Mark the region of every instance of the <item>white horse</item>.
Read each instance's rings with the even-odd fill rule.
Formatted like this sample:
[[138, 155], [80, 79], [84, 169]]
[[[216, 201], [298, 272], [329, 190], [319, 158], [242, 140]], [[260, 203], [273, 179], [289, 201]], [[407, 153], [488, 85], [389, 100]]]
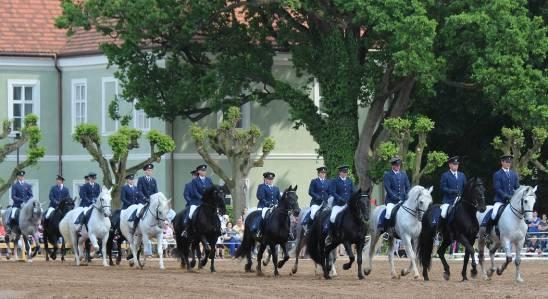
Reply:
[[[9, 259], [11, 250], [10, 245], [10, 237], [13, 241], [14, 244], [13, 253], [17, 262], [18, 256], [17, 252], [20, 247], [18, 242], [21, 236], [23, 237], [23, 241], [25, 248], [28, 263], [32, 263], [32, 257], [36, 254], [39, 249], [38, 235], [37, 234], [39, 225], [41, 224], [42, 212], [41, 204], [37, 199], [33, 198], [22, 204], [19, 210], [18, 224], [12, 226], [11, 233], [5, 235], [5, 242], [8, 248], [6, 258]], [[36, 247], [34, 253], [31, 254], [30, 249], [30, 245], [27, 237], [32, 235], [36, 243]], [[7, 223], [7, 221], [11, 215], [13, 208], [7, 208], [3, 215], [3, 223]]]
[[[396, 214], [395, 231], [404, 244], [407, 256], [410, 260], [410, 264], [409, 268], [401, 269], [401, 276], [407, 275], [411, 269], [414, 273], [414, 278], [419, 279], [419, 273], [417, 267], [416, 255], [418, 240], [422, 226], [421, 221], [425, 212], [432, 202], [431, 192], [433, 191], [433, 187], [426, 189], [421, 186], [415, 186], [408, 192], [408, 198], [402, 205]], [[381, 232], [378, 228], [379, 217], [386, 208], [385, 204], [374, 208], [370, 229], [371, 237], [369, 247], [369, 252], [367, 264], [364, 271], [366, 275], [369, 275], [372, 269], [372, 261]], [[389, 235], [389, 250], [388, 257], [392, 278], [399, 278], [395, 271], [394, 260], [394, 251], [395, 235]]]
[[[496, 268], [497, 275], [501, 275], [506, 268], [512, 261], [512, 245], [515, 250], [516, 282], [524, 282], [520, 270], [520, 265], [521, 259], [520, 252], [524, 245], [528, 227], [524, 220], [532, 221], [532, 210], [536, 200], [535, 193], [538, 187], [524, 186], [520, 186], [514, 193], [509, 204], [504, 210], [501, 215], [497, 225], [500, 235], [500, 239], [497, 235], [494, 227], [490, 235], [486, 236], [484, 227], [481, 228], [479, 234], [479, 263], [482, 270], [483, 278], [489, 280], [495, 271], [495, 265], [494, 256], [497, 250], [503, 245], [506, 255], [506, 261], [500, 268]], [[489, 251], [491, 262], [491, 268], [486, 272], [484, 266], [484, 252], [487, 239], [492, 243]], [[477, 213], [477, 219], [480, 224], [488, 211], [493, 206], [488, 206], [484, 213]]]
[[131, 266], [136, 263], [142, 268], [145, 264], [146, 260], [146, 253], [142, 264], [139, 259], [138, 252], [140, 244], [146, 249], [149, 240], [155, 238], [158, 244], [157, 249], [159, 260], [160, 269], [165, 269], [163, 258], [163, 224], [167, 219], [170, 209], [170, 200], [165, 197], [163, 193], [161, 192], [151, 195], [149, 205], [138, 225], [133, 233], [133, 221], [128, 221], [128, 219], [134, 212], [138, 213], [145, 206], [142, 204], [131, 205], [126, 209], [121, 211], [120, 218], [120, 231], [128, 241], [133, 255], [133, 260]]
[[80, 257], [84, 252], [84, 245], [86, 240], [89, 239], [96, 252], [99, 250], [98, 239], [102, 239], [102, 246], [103, 266], [108, 267], [107, 256], [106, 251], [109, 232], [111, 225], [110, 219], [111, 213], [111, 203], [112, 199], [111, 194], [112, 188], [107, 189], [104, 185], [98, 198], [94, 204], [88, 208], [92, 210], [87, 225], [82, 225], [81, 231], [77, 231], [80, 225], [73, 224], [80, 214], [86, 210], [82, 207], [77, 207], [66, 214], [59, 224], [59, 228], [62, 235], [65, 240], [69, 240], [74, 251], [76, 265], [80, 266]]

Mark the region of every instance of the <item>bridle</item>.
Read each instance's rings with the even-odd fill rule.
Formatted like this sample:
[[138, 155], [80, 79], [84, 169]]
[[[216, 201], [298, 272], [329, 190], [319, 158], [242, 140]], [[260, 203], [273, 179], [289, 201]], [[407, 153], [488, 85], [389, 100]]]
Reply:
[[107, 213], [105, 211], [106, 208], [110, 208], [110, 206], [104, 204], [104, 200], [101, 196], [99, 199], [99, 201], [101, 204], [101, 206], [99, 207], [96, 205], [97, 201], [91, 206], [104, 214], [103, 215], [104, 217], [108, 217]]
[[530, 210], [525, 210], [524, 205], [524, 200], [528, 193], [524, 191], [523, 193], [524, 195], [522, 196], [520, 200], [521, 210], [516, 209], [512, 204], [512, 201], [510, 201], [509, 205], [513, 214], [520, 220], [524, 218], [526, 213], [530, 213], [534, 211]]
[[422, 195], [422, 191], [421, 191], [415, 200], [416, 204], [416, 208], [414, 210], [406, 206], [404, 201], [404, 203], [401, 206], [405, 211], [414, 217], [418, 220], [421, 221], [423, 216], [426, 211], [426, 210], [421, 209], [419, 205], [419, 200], [423, 194]]
[[[474, 202], [471, 202], [464, 199], [464, 197], [460, 197], [463, 199], [459, 201], [472, 207], [476, 210], [479, 210], [479, 203], [476, 197], [474, 197]], [[485, 196], [484, 192], [481, 192], [481, 194], [480, 198], [484, 200], [482, 201], [485, 202]], [[473, 188], [475, 188], [480, 185], [483, 185], [479, 183], [473, 186]]]
[[[289, 215], [295, 211], [294, 205], [289, 203], [288, 203], [283, 206], [287, 206], [284, 208], [282, 208], [280, 204], [272, 206], [271, 208], [274, 210], [279, 208], [282, 209]], [[289, 190], [285, 191], [280, 200], [280, 201], [284, 201], [289, 200], [288, 194], [292, 194], [290, 193], [296, 194], [296, 191], [292, 190]]]
[[[150, 204], [148, 207], [148, 212], [155, 217], [155, 221], [156, 221], [159, 228], [163, 227], [163, 224], [166, 220], [166, 218], [160, 218], [160, 200], [158, 200], [158, 203], [156, 207], [156, 210], [155, 215], [150, 209]], [[144, 218], [144, 215], [143, 216]]]

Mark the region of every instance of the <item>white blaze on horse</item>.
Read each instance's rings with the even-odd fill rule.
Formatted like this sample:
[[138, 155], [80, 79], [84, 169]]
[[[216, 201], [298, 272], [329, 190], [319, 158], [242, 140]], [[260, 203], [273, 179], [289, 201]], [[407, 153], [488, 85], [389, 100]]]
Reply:
[[[35, 256], [39, 248], [38, 237], [37, 232], [39, 224], [40, 226], [42, 215], [42, 210], [40, 202], [35, 197], [22, 204], [19, 210], [18, 222], [16, 225], [12, 225], [11, 233], [5, 235], [5, 242], [8, 248], [6, 258], [9, 259], [11, 250], [10, 245], [10, 239], [12, 239], [14, 245], [13, 252], [16, 261], [18, 260], [17, 249], [20, 249], [18, 241], [22, 235], [27, 257], [27, 262], [32, 263], [32, 257]], [[30, 249], [30, 245], [28, 240], [28, 236], [33, 236], [36, 243], [35, 251], [31, 254]], [[8, 223], [8, 220], [11, 215], [13, 208], [8, 208], [3, 215], [3, 223]]]
[[[74, 252], [76, 265], [80, 266], [80, 258], [84, 253], [84, 247], [85, 241], [89, 239], [96, 252], [99, 250], [98, 239], [101, 239], [102, 243], [103, 266], [110, 266], [107, 262], [106, 244], [109, 236], [109, 232], [111, 224], [110, 220], [111, 212], [111, 203], [112, 199], [111, 194], [112, 188], [107, 189], [104, 185], [98, 198], [89, 209], [92, 209], [90, 217], [87, 221], [87, 225], [83, 224], [79, 225], [74, 223], [80, 214], [86, 211], [83, 207], [77, 207], [66, 214], [59, 224], [59, 228], [64, 239], [70, 241]], [[80, 225], [81, 229], [79, 230]]]
[[[433, 187], [426, 189], [421, 186], [415, 186], [408, 192], [408, 199], [402, 203], [396, 214], [395, 225], [395, 232], [399, 237], [404, 245], [407, 256], [410, 260], [410, 267], [400, 271], [403, 277], [413, 270], [415, 280], [419, 278], [419, 274], [416, 261], [416, 256], [418, 240], [422, 226], [421, 222], [424, 214], [432, 202], [431, 192], [433, 191]], [[378, 227], [379, 217], [386, 208], [385, 204], [377, 207], [373, 212], [371, 224], [371, 238], [369, 248], [368, 263], [364, 271], [367, 276], [372, 271], [372, 261], [376, 248], [377, 244], [382, 232]], [[392, 278], [399, 278], [395, 271], [394, 260], [394, 250], [395, 236], [391, 234], [389, 237], [389, 249], [388, 258], [390, 266], [390, 271]]]
[[[486, 236], [484, 227], [482, 227], [479, 233], [479, 261], [484, 279], [490, 279], [495, 270], [500, 276], [506, 268], [512, 261], [512, 246], [515, 250], [516, 282], [524, 282], [520, 271], [521, 255], [521, 250], [524, 246], [528, 225], [524, 222], [533, 220], [533, 208], [536, 201], [536, 197], [535, 193], [538, 187], [524, 186], [520, 186], [514, 193], [509, 203], [504, 209], [498, 221], [497, 227], [492, 229], [490, 235]], [[506, 254], [506, 261], [500, 268], [495, 267], [494, 255], [502, 245]], [[491, 245], [489, 251], [491, 262], [491, 268], [486, 272], [484, 265], [484, 253], [486, 241], [490, 241]], [[488, 206], [484, 213], [477, 213], [478, 222], [481, 223], [487, 213], [493, 206]], [[496, 231], [497, 228], [500, 233], [500, 238]]]
[[150, 203], [147, 208], [135, 231], [133, 231], [133, 225], [134, 221], [127, 221], [133, 213], [139, 214], [140, 210], [145, 207], [143, 204], [130, 205], [127, 209], [121, 211], [120, 216], [120, 230], [124, 237], [128, 240], [133, 256], [132, 265], [136, 263], [142, 268], [146, 263], [146, 253], [142, 262], [140, 258], [139, 248], [141, 244], [143, 249], [147, 248], [149, 240], [156, 239], [158, 245], [157, 250], [159, 257], [159, 261], [160, 269], [165, 269], [163, 258], [163, 232], [164, 222], [168, 219], [168, 215], [170, 211], [170, 199], [167, 199], [163, 193], [159, 192], [150, 196]]

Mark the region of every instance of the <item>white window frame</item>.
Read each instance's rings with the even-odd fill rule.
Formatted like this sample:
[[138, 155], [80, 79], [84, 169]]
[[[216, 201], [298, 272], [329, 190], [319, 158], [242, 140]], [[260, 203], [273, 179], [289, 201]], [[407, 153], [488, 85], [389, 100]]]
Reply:
[[[33, 114], [37, 115], [39, 118], [37, 125], [40, 126], [40, 80], [32, 79], [34, 80], [22, 79], [7, 79], [8, 107], [8, 119], [13, 121], [14, 115], [13, 106], [14, 102], [13, 97], [13, 88], [17, 86], [27, 87], [32, 85], [33, 89], [32, 95]], [[22, 114], [21, 127], [24, 127], [24, 117], [25, 119], [24, 106], [25, 102], [22, 94]], [[17, 133], [21, 132], [13, 130], [13, 122], [11, 126], [12, 130], [10, 136], [13, 137]]]
[[119, 84], [117, 79], [113, 77], [103, 77], [102, 79], [102, 83], [101, 87], [102, 91], [101, 106], [101, 118], [102, 126], [101, 131], [103, 136], [107, 136], [114, 133], [114, 132], [118, 130], [119, 126], [119, 122], [117, 119], [115, 122], [115, 127], [114, 131], [106, 131], [106, 121], [109, 116], [108, 115], [108, 106], [106, 103], [106, 95], [105, 84], [108, 83], [114, 82], [115, 84], [115, 95], [118, 96], [119, 94]]
[[[39, 193], [40, 188], [39, 187], [39, 180], [37, 179], [26, 179], [23, 181], [31, 185], [33, 196], [33, 198], [40, 198]], [[12, 188], [11, 185], [8, 191], [9, 202], [10, 204], [14, 203], [12, 201], [11, 194]], [[12, 184], [13, 186], [13, 183], [17, 182], [17, 178]]]
[[[248, 102], [240, 106], [241, 120], [241, 128], [246, 130], [250, 129], [251, 125], [251, 102]], [[221, 124], [223, 120], [223, 111], [218, 111], [216, 116], [217, 120], [217, 128], [220, 128]]]
[[79, 187], [85, 184], [85, 180], [72, 180], [72, 196], [75, 197], [79, 197]]
[[76, 114], [77, 113], [76, 108], [77, 101], [76, 100], [76, 92], [77, 86], [82, 86], [85, 88], [84, 99], [80, 99], [80, 102], [84, 104], [85, 109], [84, 110], [84, 119], [83, 123], [87, 123], [88, 105], [87, 96], [88, 92], [87, 85], [87, 79], [72, 79], [71, 82], [71, 89], [72, 117], [72, 132], [74, 133], [75, 129], [77, 125]]
[[312, 88], [312, 99], [314, 103], [314, 104], [318, 109], [318, 111], [321, 107], [320, 108], [321, 103], [321, 99], [322, 99], [320, 91], [320, 85], [317, 79], [315, 78], [313, 79]]
[[[148, 117], [144, 110], [134, 108], [133, 110], [133, 116], [134, 128], [138, 129], [144, 132], [147, 132], [151, 130], [151, 118]], [[145, 126], [141, 127], [139, 125], [138, 117], [141, 113], [142, 114], [144, 118], [144, 120]], [[135, 101], [134, 103], [134, 107], [135, 107]]]

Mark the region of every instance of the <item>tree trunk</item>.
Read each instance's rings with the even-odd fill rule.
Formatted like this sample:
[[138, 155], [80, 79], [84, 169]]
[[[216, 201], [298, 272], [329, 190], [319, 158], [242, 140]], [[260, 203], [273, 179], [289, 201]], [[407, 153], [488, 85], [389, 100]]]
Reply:
[[250, 188], [246, 184], [247, 175], [241, 172], [249, 173], [249, 170], [243, 170], [239, 168], [242, 163], [241, 159], [231, 159], [232, 183], [233, 183], [230, 189], [232, 201], [234, 223], [241, 214], [242, 216], [243, 209], [247, 207], [247, 200], [248, 188]]

